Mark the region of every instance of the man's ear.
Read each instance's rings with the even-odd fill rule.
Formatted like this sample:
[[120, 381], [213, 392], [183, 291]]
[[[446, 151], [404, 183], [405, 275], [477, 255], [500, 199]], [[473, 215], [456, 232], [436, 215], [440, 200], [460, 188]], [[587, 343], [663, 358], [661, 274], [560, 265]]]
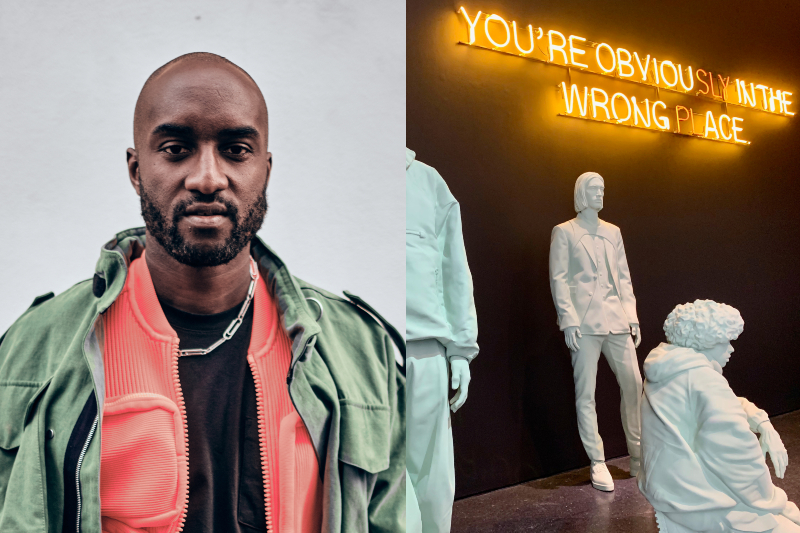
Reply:
[[273, 163], [273, 157], [271, 153], [272, 152], [267, 152], [267, 172], [265, 185], [265, 189], [267, 188], [271, 174], [272, 167]]
[[127, 148], [127, 163], [129, 175], [129, 178], [137, 194], [140, 195], [140, 187], [139, 164], [137, 151], [133, 148]]

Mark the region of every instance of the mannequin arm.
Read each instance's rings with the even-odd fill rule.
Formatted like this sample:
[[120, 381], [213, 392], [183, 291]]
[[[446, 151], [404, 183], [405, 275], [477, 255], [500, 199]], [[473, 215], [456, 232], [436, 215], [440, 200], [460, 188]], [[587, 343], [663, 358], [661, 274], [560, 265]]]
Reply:
[[635, 347], [638, 348], [641, 342], [641, 332], [638, 324], [630, 324], [631, 332], [634, 341]]
[[551, 292], [558, 316], [558, 323], [561, 330], [571, 327], [580, 327], [580, 321], [573, 305], [567, 280], [570, 254], [568, 240], [564, 230], [557, 225], [552, 231], [549, 258], [549, 268]]
[[788, 453], [779, 435], [770, 422], [767, 413], [759, 408], [742, 396], [738, 399], [747, 417], [748, 423], [752, 431], [759, 434], [759, 440], [764, 457], [769, 454], [774, 468], [776, 477], [783, 479], [785, 470], [788, 465]]
[[571, 326], [564, 329], [564, 333], [565, 339], [566, 344], [569, 349], [574, 352], [579, 350], [578, 339], [582, 337], [582, 335], [578, 326]]
[[630, 273], [625, 250], [621, 233], [619, 233], [616, 245], [616, 250], [619, 280], [620, 287], [618, 288], [625, 313], [631, 325], [639, 323], [636, 311], [636, 300], [634, 295]]
[[473, 294], [473, 286], [463, 239], [459, 204], [454, 199], [446, 208], [446, 212], [438, 238], [440, 250], [442, 251], [442, 281], [444, 306], [447, 320], [452, 332], [452, 339], [445, 343], [447, 357], [459, 356], [469, 361], [475, 357], [479, 350], [477, 342], [478, 326]]
[[471, 377], [468, 361], [464, 358], [457, 356], [450, 358], [450, 363], [452, 379], [451, 385], [452, 389], [458, 391], [450, 401], [450, 408], [454, 414], [460, 407], [464, 405], [468, 395], [468, 390]]
[[765, 421], [759, 425], [758, 431], [760, 435], [759, 440], [764, 457], [769, 453], [776, 477], [783, 479], [788, 464], [788, 453], [777, 432], [769, 421]]
[[[693, 401], [698, 429], [692, 446], [699, 460], [729, 489], [736, 499], [753, 508], [772, 513], [780, 513], [786, 505], [786, 493], [779, 488], [774, 486], [761, 449], [742, 413], [742, 405], [722, 376], [710, 368], [689, 370], [689, 390]], [[764, 422], [761, 427], [768, 432]]]

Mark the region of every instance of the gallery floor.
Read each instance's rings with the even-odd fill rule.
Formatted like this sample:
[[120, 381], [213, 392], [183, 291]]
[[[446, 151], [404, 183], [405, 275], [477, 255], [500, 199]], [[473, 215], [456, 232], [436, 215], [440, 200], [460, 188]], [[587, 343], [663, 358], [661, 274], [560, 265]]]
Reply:
[[[628, 456], [608, 461], [609, 469], [615, 481], [615, 492], [606, 493], [593, 489], [590, 483], [588, 467], [456, 501], [453, 509], [452, 533], [480, 532], [485, 533], [493, 532], [624, 533], [658, 533], [653, 510], [636, 485], [636, 479], [628, 477]], [[789, 455], [789, 463], [784, 480], [773, 477], [775, 484], [784, 489], [791, 500], [800, 504], [800, 410], [772, 418], [773, 425], [780, 434]], [[769, 457], [767, 461], [772, 469]]]

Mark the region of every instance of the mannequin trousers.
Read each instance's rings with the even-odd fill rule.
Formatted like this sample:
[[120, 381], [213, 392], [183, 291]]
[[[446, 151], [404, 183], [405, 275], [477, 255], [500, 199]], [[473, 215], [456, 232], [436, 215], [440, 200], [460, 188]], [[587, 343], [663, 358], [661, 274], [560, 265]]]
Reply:
[[406, 390], [407, 500], [407, 532], [445, 533], [450, 531], [455, 485], [454, 454], [448, 395], [449, 390], [447, 361], [444, 348], [437, 340], [430, 339], [418, 341], [408, 341], [407, 346]]
[[578, 340], [579, 350], [571, 351], [579, 433], [587, 454], [592, 461], [605, 461], [603, 443], [598, 431], [595, 396], [597, 369], [601, 352], [604, 356], [616, 377], [621, 393], [620, 413], [629, 453], [632, 457], [640, 458], [642, 379], [639, 370], [635, 349], [631, 335], [625, 334], [594, 335], [584, 334]]

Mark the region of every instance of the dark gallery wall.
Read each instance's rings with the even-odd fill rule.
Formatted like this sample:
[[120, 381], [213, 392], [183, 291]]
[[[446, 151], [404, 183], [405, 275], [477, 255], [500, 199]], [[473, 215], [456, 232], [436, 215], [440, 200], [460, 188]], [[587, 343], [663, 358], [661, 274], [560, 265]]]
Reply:
[[[606, 206], [600, 217], [619, 226], [624, 237], [643, 334], [639, 362], [664, 338], [662, 324], [674, 305], [706, 297], [739, 308], [746, 325], [725, 374], [734, 391], [775, 415], [800, 408], [800, 119], [731, 106], [731, 114], [742, 116], [747, 147], [557, 116], [564, 106], [556, 86], [569, 78], [566, 68], [457, 44], [468, 39], [468, 26], [457, 10], [462, 4], [469, 13], [496, 13], [507, 19], [667, 58], [788, 91], [800, 102], [800, 2], [709, 1], [651, 2], [628, 0], [605, 2], [497, 0], [467, 0], [464, 4], [435, 0], [407, 0], [407, 144], [421, 160], [438, 169], [461, 204], [466, 246], [474, 281], [481, 353], [471, 366], [473, 377], [467, 403], [453, 418], [458, 498], [589, 464], [577, 433], [569, 353], [557, 325], [547, 277], [551, 227], [575, 216], [571, 201], [576, 176], [591, 169], [606, 179]], [[608, 459], [626, 453], [619, 413], [619, 390], [605, 361], [598, 377], [597, 412]], [[652, 98], [655, 90], [589, 74], [572, 72], [572, 81]], [[663, 101], [721, 113], [722, 105], [661, 91]]]

